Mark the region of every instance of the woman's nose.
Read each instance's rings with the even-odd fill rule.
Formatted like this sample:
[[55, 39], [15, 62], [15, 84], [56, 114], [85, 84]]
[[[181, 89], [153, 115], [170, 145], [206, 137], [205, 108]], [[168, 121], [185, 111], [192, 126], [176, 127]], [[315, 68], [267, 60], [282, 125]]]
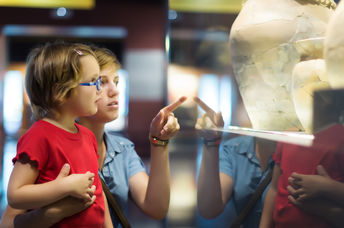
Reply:
[[117, 84], [112, 82], [110, 85], [109, 90], [108, 92], [110, 96], [114, 96], [118, 94], [119, 93], [118, 86], [116, 85]]

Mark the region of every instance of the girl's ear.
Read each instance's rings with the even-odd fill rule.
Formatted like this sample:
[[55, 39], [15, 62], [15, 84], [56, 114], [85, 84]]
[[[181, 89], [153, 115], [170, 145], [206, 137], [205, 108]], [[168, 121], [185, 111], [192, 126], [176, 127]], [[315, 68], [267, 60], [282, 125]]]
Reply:
[[58, 85], [54, 85], [51, 91], [51, 97], [52, 97], [54, 101], [54, 105], [57, 106], [61, 105], [64, 101], [64, 94], [61, 93], [59, 88], [58, 89]]
[[52, 97], [54, 97], [54, 101], [55, 105], [59, 106], [63, 104], [68, 98], [70, 98], [73, 93], [75, 93], [75, 88], [66, 89], [62, 90], [58, 85], [54, 85], [54, 86], [52, 90]]

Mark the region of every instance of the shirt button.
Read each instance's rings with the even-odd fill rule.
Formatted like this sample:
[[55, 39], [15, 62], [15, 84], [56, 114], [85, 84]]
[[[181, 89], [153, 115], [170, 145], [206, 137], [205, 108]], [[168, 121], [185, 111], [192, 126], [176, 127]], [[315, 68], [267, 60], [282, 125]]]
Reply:
[[104, 172], [108, 172], [108, 168], [107, 167], [103, 167], [102, 171]]
[[252, 154], [248, 154], [248, 158], [251, 159], [252, 158]]
[[124, 145], [124, 142], [122, 141], [119, 143], [122, 145]]
[[112, 152], [111, 152], [108, 154], [112, 157], [114, 157], [114, 153]]
[[259, 168], [258, 166], [256, 169], [257, 172], [260, 172], [261, 170], [260, 166]]

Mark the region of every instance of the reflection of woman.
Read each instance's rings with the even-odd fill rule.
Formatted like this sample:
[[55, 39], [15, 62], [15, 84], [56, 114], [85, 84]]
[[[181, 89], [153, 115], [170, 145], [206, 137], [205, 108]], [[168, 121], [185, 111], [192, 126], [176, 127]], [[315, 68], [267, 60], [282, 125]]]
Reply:
[[[172, 111], [178, 107], [187, 98], [183, 97], [176, 102], [160, 110], [156, 117], [152, 120], [150, 129], [151, 149], [150, 176], [148, 176], [140, 159], [134, 149], [134, 145], [128, 140], [122, 137], [104, 131], [104, 127], [106, 123], [117, 118], [118, 114], [118, 87], [117, 89], [118, 78], [117, 71], [119, 67], [119, 63], [113, 53], [106, 49], [94, 48], [100, 67], [100, 72], [102, 79], [102, 90], [101, 99], [98, 103], [98, 112], [93, 116], [84, 118], [80, 118], [80, 123], [90, 129], [95, 135], [97, 140], [99, 157], [98, 162], [101, 170], [100, 174], [104, 179], [111, 192], [115, 197], [123, 210], [126, 206], [129, 192], [133, 200], [144, 213], [155, 219], [162, 219], [166, 214], [169, 206], [170, 192], [169, 161], [168, 148], [167, 144], [163, 146], [156, 143], [165, 142], [179, 131], [179, 124]], [[63, 218], [68, 217], [85, 209], [88, 205], [73, 198], [66, 198], [47, 207], [43, 208], [23, 214], [23, 211], [19, 211], [8, 207], [3, 217], [2, 225], [12, 227], [13, 223], [17, 226], [30, 227], [49, 227]], [[62, 170], [58, 178], [62, 178], [68, 174], [69, 170]], [[114, 226], [117, 227], [118, 221], [112, 216]], [[157, 137], [157, 141], [151, 138]]]
[[[245, 136], [237, 137], [223, 143], [223, 147], [219, 150], [219, 142], [221, 135], [217, 132], [204, 130], [205, 128], [214, 127], [223, 127], [223, 122], [221, 113], [216, 113], [198, 98], [194, 99], [207, 113], [197, 120], [196, 127], [200, 132], [205, 142], [203, 149], [202, 160], [198, 182], [198, 208], [202, 216], [206, 218], [214, 218], [222, 212], [229, 201], [232, 199], [238, 216], [251, 196], [272, 168], [273, 164], [271, 156], [275, 148], [275, 143], [268, 141]], [[243, 222], [244, 227], [258, 227], [266, 191], [265, 189], [262, 197], [259, 198], [252, 209]]]

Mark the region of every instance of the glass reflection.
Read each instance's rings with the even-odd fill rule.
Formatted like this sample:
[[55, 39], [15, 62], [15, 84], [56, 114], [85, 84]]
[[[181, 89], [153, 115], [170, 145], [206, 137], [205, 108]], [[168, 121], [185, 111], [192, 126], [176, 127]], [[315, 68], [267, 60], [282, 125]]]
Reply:
[[5, 75], [4, 81], [3, 110], [4, 129], [7, 135], [15, 135], [21, 127], [22, 120], [23, 98], [23, 77], [21, 71], [8, 71]]
[[[287, 227], [297, 226], [308, 227], [343, 227], [344, 203], [341, 193], [344, 188], [344, 171], [341, 164], [344, 156], [343, 119], [344, 108], [342, 95], [335, 96], [326, 94], [324, 90], [332, 87], [331, 92], [342, 83], [331, 84], [331, 79], [326, 77], [329, 70], [342, 81], [342, 71], [337, 71], [343, 67], [342, 51], [343, 43], [340, 29], [333, 29], [326, 34], [326, 27], [338, 26], [340, 19], [339, 12], [336, 20], [331, 18], [334, 13], [335, 4], [332, 0], [321, 4], [310, 3], [305, 5], [298, 2], [282, 1], [279, 6], [270, 1], [259, 0], [255, 1], [245, 1], [243, 13], [224, 14], [217, 11], [210, 14], [195, 7], [187, 13], [177, 9], [178, 18], [171, 21], [170, 44], [171, 64], [193, 68], [199, 79], [198, 95], [207, 106], [201, 108], [199, 103], [192, 111], [196, 114], [202, 108], [208, 117], [195, 117], [198, 143], [196, 165], [197, 169], [198, 199], [195, 226], [230, 227], [228, 223], [219, 223], [221, 216], [227, 215], [229, 221], [245, 227], [268, 227], [272, 220]], [[249, 209], [243, 220], [234, 220], [249, 204], [250, 198], [265, 181], [265, 177], [272, 178], [272, 187], [262, 185], [263, 191]], [[217, 27], [227, 26], [230, 34], [229, 40], [210, 39]], [[219, 82], [222, 74], [228, 74], [234, 85], [221, 89], [227, 83]], [[264, 201], [268, 198], [273, 201], [270, 208], [264, 208]], [[247, 115], [246, 109], [249, 115], [250, 123], [243, 122], [241, 117]], [[236, 91], [228, 92], [238, 84], [241, 95]], [[327, 194], [320, 194], [324, 189], [317, 187], [324, 183]], [[217, 116], [221, 109], [224, 122]], [[344, 10], [344, 5], [337, 7], [337, 11]], [[333, 68], [326, 70], [325, 63]], [[269, 198], [268, 190], [275, 196]], [[228, 207], [233, 209], [229, 212], [225, 212]], [[326, 51], [332, 54], [326, 57]], [[274, 169], [274, 176], [269, 177]]]
[[1, 209], [0, 211], [4, 211], [7, 205], [7, 188], [9, 179], [13, 168], [12, 159], [15, 157], [16, 153], [16, 148], [17, 140], [10, 138], [6, 138], [4, 146], [3, 155], [3, 161], [2, 168], [3, 166], [1, 181], [1, 187], [0, 191], [1, 201]]
[[123, 69], [119, 69], [117, 72], [119, 77], [119, 81], [117, 86], [119, 91], [119, 95], [118, 100], [119, 103], [118, 118], [110, 122], [105, 125], [105, 129], [119, 132], [124, 130], [126, 126], [127, 122], [127, 118], [129, 102], [128, 75], [127, 71]]

